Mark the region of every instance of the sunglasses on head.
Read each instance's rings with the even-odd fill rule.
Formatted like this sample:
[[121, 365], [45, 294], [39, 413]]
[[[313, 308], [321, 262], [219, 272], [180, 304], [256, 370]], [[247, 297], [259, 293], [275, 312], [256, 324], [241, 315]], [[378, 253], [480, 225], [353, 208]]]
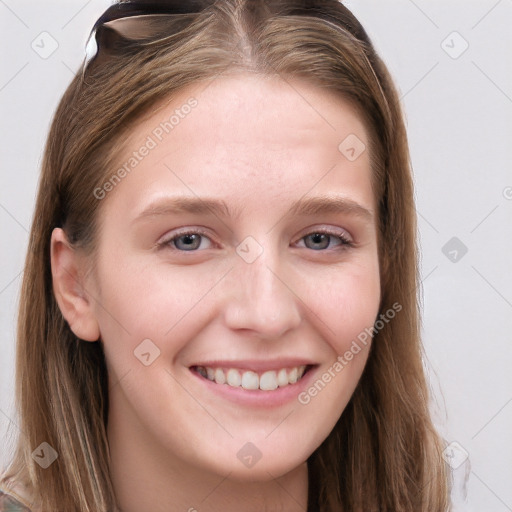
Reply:
[[[83, 74], [92, 62], [102, 62], [107, 56], [119, 53], [124, 53], [140, 48], [141, 43], [155, 40], [155, 38], [169, 36], [169, 20], [173, 19], [173, 26], [176, 31], [177, 15], [191, 15], [199, 13], [219, 0], [140, 0], [138, 1], [121, 1], [109, 7], [100, 17], [93, 26], [86, 45], [86, 56], [83, 68]], [[323, 19], [342, 27], [352, 35], [367, 43], [367, 36], [363, 28], [354, 26], [349, 22], [341, 22], [339, 12], [333, 14], [333, 6], [337, 3], [343, 9], [342, 1], [324, 0], [304, 0], [295, 2], [282, 2], [283, 8], [290, 7], [289, 15], [308, 15]], [[246, 0], [251, 3], [259, 0]]]
[[119, 2], [109, 7], [94, 24], [86, 45], [86, 57], [83, 70], [93, 61], [100, 61], [104, 55], [124, 50], [131, 44], [150, 40], [160, 35], [165, 35], [169, 18], [178, 15], [198, 13], [213, 2], [206, 0], [162, 0], [160, 1], [137, 1]]

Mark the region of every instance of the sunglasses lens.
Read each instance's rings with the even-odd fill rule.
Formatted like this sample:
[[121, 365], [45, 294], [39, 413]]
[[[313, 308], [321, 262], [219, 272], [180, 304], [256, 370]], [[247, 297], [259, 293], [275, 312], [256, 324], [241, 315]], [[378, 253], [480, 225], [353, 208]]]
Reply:
[[98, 49], [95, 34], [91, 34], [87, 42], [85, 49], [85, 65], [86, 65], [96, 56]]

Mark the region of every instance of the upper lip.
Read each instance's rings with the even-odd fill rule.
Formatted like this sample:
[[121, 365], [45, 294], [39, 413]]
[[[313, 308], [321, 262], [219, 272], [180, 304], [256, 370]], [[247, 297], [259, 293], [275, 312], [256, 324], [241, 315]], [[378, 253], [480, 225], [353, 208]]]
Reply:
[[283, 359], [265, 360], [246, 359], [242, 360], [226, 360], [204, 361], [195, 363], [190, 367], [197, 367], [197, 366], [213, 368], [232, 368], [244, 370], [249, 370], [257, 372], [266, 370], [270, 371], [275, 370], [279, 370], [283, 368], [291, 368], [301, 366], [313, 366], [317, 364], [307, 359], [297, 358], [281, 358]]

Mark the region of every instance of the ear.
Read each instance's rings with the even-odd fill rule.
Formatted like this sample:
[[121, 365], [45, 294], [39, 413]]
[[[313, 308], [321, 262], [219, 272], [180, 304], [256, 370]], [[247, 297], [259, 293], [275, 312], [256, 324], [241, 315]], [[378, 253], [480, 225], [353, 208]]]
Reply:
[[61, 228], [55, 228], [52, 233], [51, 242], [51, 265], [53, 289], [59, 308], [74, 334], [79, 338], [86, 341], [97, 341], [100, 336], [99, 326], [94, 313], [93, 306], [84, 288], [83, 267], [84, 262], [70, 245], [64, 232]]

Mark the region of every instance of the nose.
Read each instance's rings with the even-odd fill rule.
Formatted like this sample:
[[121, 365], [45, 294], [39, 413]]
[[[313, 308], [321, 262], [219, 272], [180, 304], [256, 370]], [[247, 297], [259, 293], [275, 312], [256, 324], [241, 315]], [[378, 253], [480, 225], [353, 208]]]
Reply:
[[301, 300], [298, 295], [299, 282], [294, 283], [290, 273], [286, 273], [277, 256], [272, 256], [265, 251], [255, 261], [248, 263], [240, 258], [236, 263], [236, 268], [230, 274], [230, 279], [227, 285], [229, 289], [227, 294], [228, 298], [225, 308], [225, 321], [228, 328], [235, 330], [246, 330], [258, 338], [271, 340], [283, 337], [285, 333], [297, 327], [301, 323], [300, 304]]

